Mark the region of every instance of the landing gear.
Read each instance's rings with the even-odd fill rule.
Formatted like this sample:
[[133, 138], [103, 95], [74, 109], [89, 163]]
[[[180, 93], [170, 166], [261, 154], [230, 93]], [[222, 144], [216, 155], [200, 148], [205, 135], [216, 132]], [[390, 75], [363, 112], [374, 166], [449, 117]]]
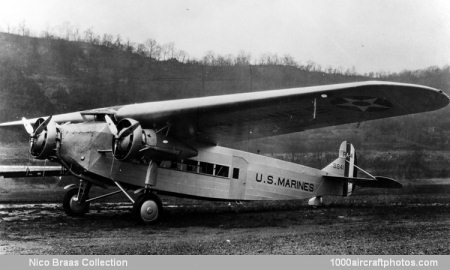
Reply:
[[63, 201], [63, 208], [66, 214], [70, 216], [81, 216], [89, 211], [90, 202], [85, 200], [87, 199], [90, 187], [90, 184], [82, 185], [84, 184], [80, 183], [80, 187], [72, 188], [68, 190], [64, 196]]
[[323, 205], [323, 201], [322, 196], [318, 196], [314, 197], [310, 199], [309, 198], [308, 205], [313, 206], [321, 206]]
[[158, 196], [152, 193], [146, 192], [138, 197], [133, 205], [133, 209], [132, 213], [135, 218], [141, 223], [146, 224], [153, 224], [157, 223], [160, 219], [162, 215], [162, 205], [161, 201]]
[[65, 195], [63, 201], [63, 208], [67, 215], [72, 216], [81, 216], [89, 211], [90, 202], [114, 195], [119, 193], [123, 193], [133, 205], [132, 216], [142, 224], [156, 224], [161, 218], [163, 209], [161, 200], [158, 196], [151, 192], [147, 187], [136, 191], [135, 194], [140, 194], [135, 201], [118, 182], [114, 181], [115, 185], [120, 189], [115, 191], [92, 198], [87, 198], [92, 184], [86, 181], [80, 180], [80, 184], [77, 188], [74, 184], [64, 187], [68, 190]]

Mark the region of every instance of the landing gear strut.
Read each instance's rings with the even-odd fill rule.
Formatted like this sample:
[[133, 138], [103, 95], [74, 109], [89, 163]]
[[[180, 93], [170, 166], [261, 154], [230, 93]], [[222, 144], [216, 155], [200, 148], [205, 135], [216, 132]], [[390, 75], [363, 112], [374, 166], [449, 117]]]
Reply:
[[133, 209], [132, 213], [135, 219], [137, 219], [140, 223], [147, 224], [153, 224], [157, 223], [160, 219], [162, 215], [162, 203], [158, 196], [152, 193], [146, 191], [145, 193], [139, 196], [133, 205]]
[[92, 198], [88, 198], [89, 192], [92, 185], [91, 182], [80, 180], [79, 186], [72, 184], [66, 187], [68, 190], [65, 195], [63, 201], [63, 208], [67, 215], [72, 216], [81, 216], [89, 211], [90, 202], [117, 194], [122, 193], [126, 196], [133, 205], [132, 215], [138, 222], [145, 224], [156, 224], [161, 218], [163, 209], [161, 199], [147, 188], [139, 190], [135, 193], [141, 193], [135, 201], [118, 182], [114, 181], [119, 190], [114, 191], [109, 193]]
[[64, 196], [63, 201], [63, 208], [66, 214], [70, 216], [81, 216], [89, 211], [90, 202], [86, 201], [91, 187], [91, 183], [80, 180], [79, 187], [73, 187], [68, 190]]

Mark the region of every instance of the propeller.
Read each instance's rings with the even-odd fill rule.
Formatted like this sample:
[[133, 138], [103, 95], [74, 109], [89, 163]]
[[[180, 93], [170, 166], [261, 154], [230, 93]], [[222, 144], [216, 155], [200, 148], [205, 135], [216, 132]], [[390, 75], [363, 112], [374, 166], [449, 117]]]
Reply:
[[26, 131], [30, 136], [30, 137], [35, 138], [45, 129], [50, 122], [52, 118], [52, 116], [50, 116], [40, 124], [35, 130], [29, 121], [29, 120], [24, 117], [22, 117], [22, 122]]
[[22, 117], [22, 122], [24, 126], [27, 133], [31, 136], [34, 132], [34, 130], [30, 122], [24, 117]]
[[126, 137], [127, 136], [134, 132], [134, 131], [140, 124], [137, 122], [134, 123], [130, 126], [120, 131], [119, 135], [118, 133], [118, 138]]
[[39, 125], [34, 132], [34, 135], [40, 134], [47, 126], [50, 121], [51, 121], [52, 117], [53, 116], [49, 116], [46, 120]]
[[125, 119], [123, 120], [117, 125], [115, 123], [109, 115], [105, 115], [105, 120], [107, 124], [108, 128], [113, 136], [113, 155], [116, 155], [117, 151], [121, 144], [127, 141], [126, 138], [133, 133], [136, 129], [140, 127], [140, 126], [139, 122], [132, 120]]
[[30, 137], [30, 153], [34, 158], [39, 159], [46, 159], [50, 157], [54, 156], [55, 151], [56, 147], [56, 142], [60, 126], [52, 120], [52, 116], [50, 116], [45, 119], [40, 117], [33, 125], [29, 120], [22, 116], [22, 123], [26, 131]]
[[118, 131], [116, 126], [112, 119], [107, 115], [105, 115], [105, 120], [107, 123], [109, 129], [112, 134], [116, 137], [118, 136]]
[[127, 136], [134, 132], [135, 129], [140, 125], [139, 122], [136, 122], [131, 125], [130, 126], [119, 131], [113, 120], [112, 120], [110, 116], [106, 115], [105, 116], [105, 120], [111, 133], [114, 135], [116, 140]]

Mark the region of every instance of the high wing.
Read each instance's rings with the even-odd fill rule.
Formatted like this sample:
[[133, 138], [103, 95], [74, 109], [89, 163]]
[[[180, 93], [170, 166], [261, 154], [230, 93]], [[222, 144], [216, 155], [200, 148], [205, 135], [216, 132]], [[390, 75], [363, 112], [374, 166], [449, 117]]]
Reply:
[[[150, 102], [105, 108], [89, 111], [78, 112], [53, 116], [53, 120], [59, 123], [66, 122], [82, 122], [103, 114], [114, 115], [117, 120], [131, 118], [139, 121], [143, 128], [150, 128], [170, 126], [170, 135], [188, 141], [200, 141], [218, 144], [225, 144], [230, 142], [286, 134], [311, 129], [422, 112], [435, 110], [446, 106], [449, 102], [449, 97], [440, 90], [424, 86], [409, 84], [375, 81], [362, 82], [316, 86], [244, 93], [174, 100]], [[21, 121], [0, 124], [0, 126], [22, 125]]]

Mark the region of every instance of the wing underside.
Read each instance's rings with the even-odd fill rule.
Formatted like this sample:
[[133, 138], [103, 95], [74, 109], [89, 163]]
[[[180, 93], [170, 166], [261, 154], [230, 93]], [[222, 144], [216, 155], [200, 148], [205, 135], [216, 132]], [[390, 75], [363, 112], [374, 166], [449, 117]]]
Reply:
[[[100, 114], [114, 115], [117, 120], [125, 118], [132, 118], [140, 122], [143, 128], [152, 128], [170, 125], [170, 135], [189, 141], [199, 141], [217, 144], [225, 144], [231, 142], [279, 135], [317, 128], [409, 114], [435, 110], [446, 106], [449, 101], [448, 96], [439, 90], [424, 86], [396, 83], [371, 81], [365, 82], [340, 84], [286, 89], [206, 97], [186, 99], [151, 102], [106, 108], [85, 112], [79, 112], [53, 116], [55, 122], [81, 122], [94, 119]], [[21, 125], [20, 120], [0, 125], [0, 126]]]
[[[364, 83], [342, 84], [335, 85], [300, 88], [221, 96], [184, 100], [182, 107], [167, 102], [163, 108], [150, 103], [125, 106], [117, 111], [118, 118], [131, 117], [146, 125], [159, 121], [172, 123], [174, 133], [179, 137], [189, 138], [194, 137], [198, 141], [205, 141], [215, 143], [225, 143], [297, 132], [310, 129], [408, 114], [438, 109], [448, 104], [448, 96], [435, 89], [414, 85], [378, 82], [368, 82]], [[153, 113], [144, 113], [151, 110]]]

